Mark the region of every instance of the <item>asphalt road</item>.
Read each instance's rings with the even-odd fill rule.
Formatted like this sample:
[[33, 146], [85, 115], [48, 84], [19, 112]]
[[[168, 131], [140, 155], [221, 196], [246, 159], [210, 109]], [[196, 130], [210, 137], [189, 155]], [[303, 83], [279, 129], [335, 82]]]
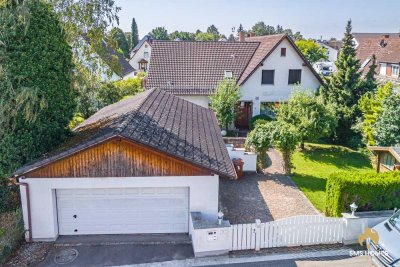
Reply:
[[372, 261], [368, 256], [351, 257], [345, 256], [337, 256], [333, 257], [328, 257], [307, 259], [295, 260], [277, 260], [271, 261], [251, 262], [230, 264], [214, 265], [209, 265], [208, 267], [215, 266], [244, 267], [331, 267], [335, 266], [348, 267], [373, 267], [375, 266]]

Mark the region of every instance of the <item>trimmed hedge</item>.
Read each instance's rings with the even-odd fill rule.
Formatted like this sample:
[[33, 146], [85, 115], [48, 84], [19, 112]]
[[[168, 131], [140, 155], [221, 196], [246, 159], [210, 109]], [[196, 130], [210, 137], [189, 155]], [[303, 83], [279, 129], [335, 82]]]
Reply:
[[253, 130], [258, 123], [265, 123], [271, 121], [273, 121], [273, 119], [266, 115], [260, 114], [261, 115], [257, 115], [251, 118], [250, 125], [250, 129]]
[[358, 207], [357, 211], [375, 211], [393, 209], [396, 207], [400, 209], [400, 172], [395, 171], [376, 174], [378, 173], [366, 172], [342, 172], [331, 174], [327, 180], [326, 191], [326, 207], [325, 214], [328, 216], [340, 217], [341, 213], [350, 211], [349, 205], [354, 201]]

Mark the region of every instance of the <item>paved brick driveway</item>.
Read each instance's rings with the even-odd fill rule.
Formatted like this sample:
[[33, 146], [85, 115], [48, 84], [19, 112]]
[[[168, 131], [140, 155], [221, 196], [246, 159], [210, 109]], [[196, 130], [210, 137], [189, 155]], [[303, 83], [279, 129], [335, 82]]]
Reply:
[[314, 215], [319, 213], [304, 195], [297, 187], [290, 178], [283, 174], [282, 161], [281, 155], [277, 151], [272, 149], [268, 152], [269, 160], [269, 167], [263, 172], [266, 174], [253, 174], [247, 175], [240, 180], [236, 181], [224, 179], [220, 179], [220, 207], [225, 215], [225, 218], [230, 220], [231, 224], [255, 222], [255, 219], [259, 219], [263, 222], [270, 221], [297, 215]]

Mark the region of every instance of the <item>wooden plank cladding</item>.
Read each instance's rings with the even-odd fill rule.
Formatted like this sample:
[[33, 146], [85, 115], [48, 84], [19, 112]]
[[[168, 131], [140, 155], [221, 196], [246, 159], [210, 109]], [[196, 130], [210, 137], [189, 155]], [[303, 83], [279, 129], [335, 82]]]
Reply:
[[28, 178], [87, 177], [124, 177], [147, 176], [180, 176], [211, 175], [210, 171], [187, 162], [159, 152], [139, 144], [118, 138], [113, 138], [75, 154], [30, 172], [25, 175]]

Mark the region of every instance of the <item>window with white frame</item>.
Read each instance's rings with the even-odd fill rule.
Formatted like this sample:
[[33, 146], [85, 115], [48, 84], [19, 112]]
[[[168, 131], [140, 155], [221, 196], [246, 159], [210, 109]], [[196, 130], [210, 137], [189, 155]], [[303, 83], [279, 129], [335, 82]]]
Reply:
[[144, 52], [144, 58], [148, 58], [149, 56], [149, 52]]
[[382, 75], [386, 75], [386, 70], [387, 64], [385, 63], [380, 63], [380, 67], [379, 74]]
[[392, 65], [392, 76], [394, 76], [398, 77], [399, 75], [399, 65]]
[[230, 70], [225, 70], [224, 75], [225, 78], [233, 78], [233, 72]]

